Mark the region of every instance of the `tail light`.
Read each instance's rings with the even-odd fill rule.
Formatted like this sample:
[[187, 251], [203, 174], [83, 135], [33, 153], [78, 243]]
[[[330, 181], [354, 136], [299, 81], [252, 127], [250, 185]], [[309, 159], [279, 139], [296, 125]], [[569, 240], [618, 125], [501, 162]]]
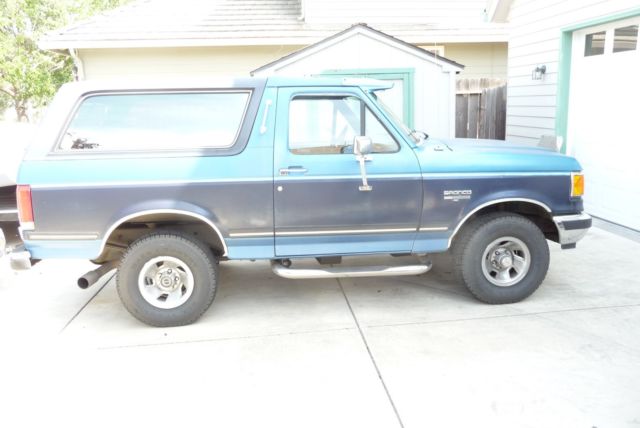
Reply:
[[23, 229], [34, 229], [34, 219], [32, 201], [31, 187], [28, 185], [18, 185], [16, 190], [17, 202], [19, 216], [19, 220]]

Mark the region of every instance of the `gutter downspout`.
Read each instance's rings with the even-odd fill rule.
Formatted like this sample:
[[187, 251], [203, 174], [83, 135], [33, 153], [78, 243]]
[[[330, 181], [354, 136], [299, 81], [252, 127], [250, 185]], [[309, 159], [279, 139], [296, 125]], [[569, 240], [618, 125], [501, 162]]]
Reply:
[[84, 65], [76, 50], [72, 48], [69, 48], [69, 53], [73, 61], [75, 67], [74, 72], [74, 76], [76, 81], [85, 80]]

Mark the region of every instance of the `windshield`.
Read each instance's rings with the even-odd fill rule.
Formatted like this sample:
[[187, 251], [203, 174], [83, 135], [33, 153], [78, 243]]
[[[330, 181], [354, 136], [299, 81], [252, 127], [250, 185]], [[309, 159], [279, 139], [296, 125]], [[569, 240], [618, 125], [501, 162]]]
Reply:
[[392, 111], [390, 107], [385, 104], [374, 92], [369, 92], [370, 94], [381, 108], [396, 126], [401, 129], [404, 134], [412, 138], [415, 143], [417, 144], [421, 141], [408, 126]]

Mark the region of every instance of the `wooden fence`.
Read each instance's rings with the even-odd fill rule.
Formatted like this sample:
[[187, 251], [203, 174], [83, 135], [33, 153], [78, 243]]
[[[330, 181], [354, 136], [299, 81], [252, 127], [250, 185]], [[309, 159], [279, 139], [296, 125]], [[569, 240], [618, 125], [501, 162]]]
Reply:
[[461, 79], [457, 81], [456, 104], [456, 138], [474, 138], [505, 139], [506, 115], [506, 81], [501, 79]]

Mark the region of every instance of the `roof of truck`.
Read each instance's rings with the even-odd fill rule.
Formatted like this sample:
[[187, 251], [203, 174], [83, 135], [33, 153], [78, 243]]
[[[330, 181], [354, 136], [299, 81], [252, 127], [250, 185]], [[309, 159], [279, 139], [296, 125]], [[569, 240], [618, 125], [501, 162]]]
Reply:
[[165, 79], [96, 79], [72, 82], [65, 85], [65, 91], [85, 93], [100, 91], [137, 90], [196, 90], [203, 89], [269, 87], [289, 87], [293, 86], [308, 87], [333, 86], [354, 86], [373, 91], [392, 88], [393, 82], [364, 78], [320, 77], [295, 77], [273, 76], [269, 77], [214, 78], [210, 79], [195, 78]]

